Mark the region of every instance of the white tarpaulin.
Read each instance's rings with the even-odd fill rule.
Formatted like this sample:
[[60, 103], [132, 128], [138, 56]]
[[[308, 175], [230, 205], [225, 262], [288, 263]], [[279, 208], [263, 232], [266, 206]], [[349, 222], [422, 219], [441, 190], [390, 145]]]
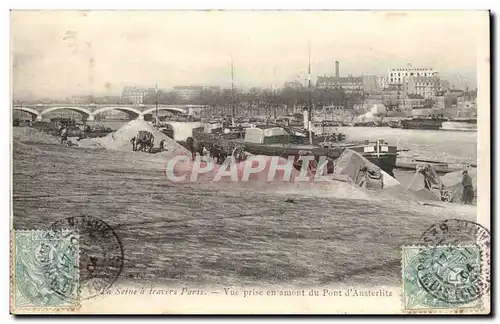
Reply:
[[339, 176], [343, 175], [348, 177], [352, 181], [359, 186], [369, 189], [382, 189], [401, 184], [397, 180], [382, 170], [377, 166], [365, 158], [360, 154], [350, 149], [346, 149], [339, 158], [335, 161], [334, 174]]

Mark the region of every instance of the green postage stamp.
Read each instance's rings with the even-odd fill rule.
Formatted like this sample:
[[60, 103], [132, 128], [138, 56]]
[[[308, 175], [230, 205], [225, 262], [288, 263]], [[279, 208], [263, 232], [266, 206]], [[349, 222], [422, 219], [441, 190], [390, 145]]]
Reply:
[[457, 309], [481, 309], [481, 296], [488, 291], [489, 284], [488, 278], [482, 270], [482, 263], [481, 250], [475, 245], [468, 246], [406, 246], [402, 247], [403, 304], [406, 311], [423, 311]]
[[12, 264], [11, 272], [12, 292], [11, 301], [13, 310], [26, 310], [45, 309], [49, 310], [66, 309], [73, 309], [79, 307], [79, 274], [78, 267], [79, 255], [78, 236], [75, 231], [66, 230], [56, 231], [27, 230], [25, 231], [14, 231], [12, 242]]

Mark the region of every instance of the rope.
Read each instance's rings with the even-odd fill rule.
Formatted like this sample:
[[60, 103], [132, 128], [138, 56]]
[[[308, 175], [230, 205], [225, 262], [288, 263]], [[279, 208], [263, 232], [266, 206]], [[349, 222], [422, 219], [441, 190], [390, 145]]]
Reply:
[[418, 171], [416, 171], [415, 174], [407, 188], [408, 189], [410, 189], [411, 186], [415, 180], [418, 174]]

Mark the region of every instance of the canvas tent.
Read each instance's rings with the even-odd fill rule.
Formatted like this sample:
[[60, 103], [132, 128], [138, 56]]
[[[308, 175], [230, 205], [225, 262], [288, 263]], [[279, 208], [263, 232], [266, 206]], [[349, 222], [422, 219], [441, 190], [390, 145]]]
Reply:
[[[441, 186], [443, 193], [443, 198], [446, 198], [446, 201], [460, 203], [462, 198], [463, 187], [461, 183], [462, 179], [462, 170], [458, 171], [452, 172], [440, 177], [434, 172], [424, 172], [425, 174], [417, 172], [407, 188], [422, 195], [426, 194], [430, 198], [432, 195], [436, 197], [436, 200], [441, 200], [441, 190], [439, 189]], [[474, 191], [477, 190], [477, 168], [469, 168], [468, 172], [472, 179]]]
[[401, 184], [397, 180], [382, 170], [376, 165], [365, 158], [360, 154], [347, 148], [335, 162], [334, 169], [334, 176], [343, 177], [357, 185], [369, 189], [382, 189]]

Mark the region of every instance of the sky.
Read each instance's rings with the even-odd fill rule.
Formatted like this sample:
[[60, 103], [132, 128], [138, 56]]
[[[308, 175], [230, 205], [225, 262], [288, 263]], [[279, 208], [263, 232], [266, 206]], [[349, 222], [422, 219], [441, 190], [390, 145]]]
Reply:
[[386, 76], [389, 68], [405, 67], [409, 61], [415, 67], [433, 67], [453, 82], [460, 80], [474, 87], [476, 82], [477, 48], [485, 45], [478, 36], [488, 32], [488, 13], [459, 11], [424, 12], [317, 11], [11, 11], [11, 41], [12, 89], [14, 98], [61, 98], [77, 95], [119, 95], [125, 85], [166, 88], [189, 84], [231, 86], [231, 57], [233, 61], [235, 86], [240, 88], [281, 86], [286, 80], [306, 79], [310, 47], [312, 77], [334, 74], [334, 61], [340, 61], [340, 76], [368, 73]]

